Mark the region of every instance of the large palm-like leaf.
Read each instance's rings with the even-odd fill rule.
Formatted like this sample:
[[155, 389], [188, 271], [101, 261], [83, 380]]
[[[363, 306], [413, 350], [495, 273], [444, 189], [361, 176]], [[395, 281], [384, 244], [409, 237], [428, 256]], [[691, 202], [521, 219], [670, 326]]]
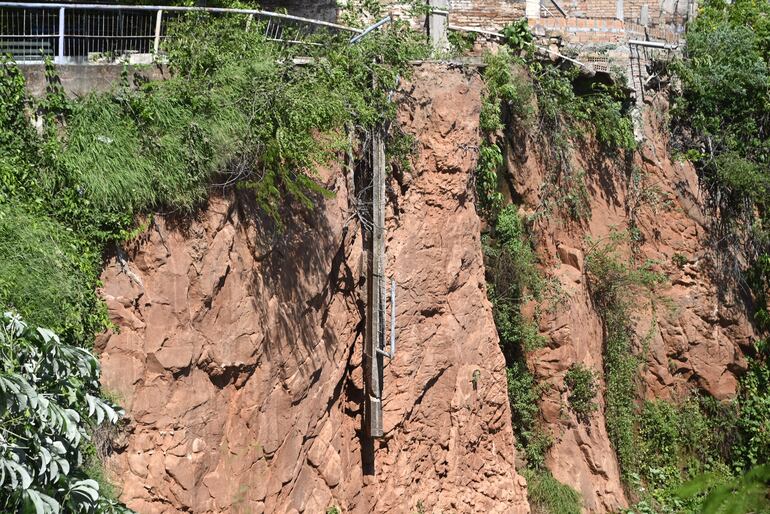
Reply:
[[88, 426], [119, 422], [122, 411], [100, 397], [98, 360], [85, 349], [66, 344], [53, 332], [44, 328], [30, 328], [18, 315], [7, 313], [0, 318], [0, 511], [36, 514], [58, 514], [62, 512], [129, 513], [125, 507], [101, 497], [99, 484], [86, 476], [80, 468], [84, 460], [83, 449], [90, 439]]

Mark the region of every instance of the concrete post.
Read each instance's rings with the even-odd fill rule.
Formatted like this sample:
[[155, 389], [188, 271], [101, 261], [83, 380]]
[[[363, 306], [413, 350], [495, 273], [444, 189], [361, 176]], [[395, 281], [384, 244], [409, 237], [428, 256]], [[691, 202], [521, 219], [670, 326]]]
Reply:
[[156, 20], [154, 38], [154, 58], [157, 60], [158, 55], [160, 47], [160, 42], [162, 22], [163, 9], [158, 9], [156, 16]]
[[624, 19], [624, 0], [616, 0], [616, 19], [623, 21]]
[[526, 0], [525, 9], [525, 14], [528, 19], [539, 19], [541, 12], [541, 0]]
[[384, 348], [385, 325], [384, 318], [384, 254], [385, 192], [386, 164], [384, 134], [383, 127], [379, 125], [372, 130], [372, 226], [367, 279], [367, 317], [364, 356], [366, 391], [365, 425], [369, 436], [373, 438], [383, 437], [382, 404], [383, 355], [380, 350]]
[[649, 4], [645, 4], [641, 6], [640, 17], [640, 25], [647, 27], [649, 24]]
[[57, 55], [55, 59], [55, 64], [64, 64], [65, 46], [65, 10], [64, 6], [59, 8], [58, 33], [58, 50]]
[[447, 35], [448, 28], [449, 0], [429, 0], [429, 4], [431, 11], [428, 17], [428, 30], [432, 46], [434, 52], [444, 52], [449, 50], [449, 43]]

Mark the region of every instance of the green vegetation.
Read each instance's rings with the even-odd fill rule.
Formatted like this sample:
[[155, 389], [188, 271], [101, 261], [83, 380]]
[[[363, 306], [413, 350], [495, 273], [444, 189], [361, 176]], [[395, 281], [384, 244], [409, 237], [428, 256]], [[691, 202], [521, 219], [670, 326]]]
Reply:
[[[770, 237], [767, 202], [770, 185], [770, 4], [757, 0], [709, 0], [701, 4], [699, 15], [688, 27], [686, 54], [670, 67], [682, 84], [673, 96], [672, 114], [673, 143], [677, 150], [695, 163], [715, 217], [712, 229], [715, 249], [729, 256], [744, 255], [748, 264], [744, 270], [735, 265], [719, 271], [753, 293], [755, 326], [765, 336], [770, 326], [768, 307], [770, 276]], [[644, 405], [637, 433], [641, 450], [638, 465], [638, 481], [648, 490], [634, 510], [640, 512], [768, 512], [767, 497], [770, 481], [767, 471], [770, 449], [770, 378], [767, 339], [760, 339], [749, 354], [749, 370], [741, 377], [738, 397], [724, 403], [698, 396], [673, 403], [658, 402]], [[672, 260], [680, 268], [687, 260], [676, 254]]]
[[117, 424], [119, 415], [117, 408], [100, 398], [98, 361], [87, 350], [62, 342], [56, 334], [47, 329], [30, 327], [17, 315], [5, 314], [0, 322], [0, 467], [0, 506], [3, 512], [33, 512], [45, 514], [64, 512], [87, 512], [120, 513], [129, 511], [101, 495], [99, 483], [84, 473], [80, 465], [92, 450], [91, 435], [94, 427], [104, 423]]
[[552, 441], [540, 422], [538, 402], [542, 392], [527, 367], [525, 360], [526, 353], [542, 345], [542, 339], [534, 322], [525, 319], [521, 313], [521, 306], [526, 300], [540, 297], [546, 285], [537, 267], [537, 260], [528, 238], [521, 218], [513, 204], [501, 209], [492, 233], [484, 236], [483, 245], [487, 275], [487, 292], [493, 307], [493, 313], [503, 353], [506, 359], [508, 392], [517, 444], [531, 466], [541, 468]]
[[512, 414], [512, 422], [518, 450], [528, 463], [525, 472], [529, 485], [529, 500], [534, 513], [580, 513], [580, 496], [576, 491], [554, 479], [545, 466], [545, 457], [553, 441], [541, 419], [539, 404], [543, 390], [526, 365], [526, 353], [543, 345], [543, 340], [534, 321], [525, 319], [521, 312], [521, 306], [527, 300], [541, 297], [548, 286], [537, 268], [537, 260], [526, 232], [525, 226], [514, 205], [509, 205], [499, 210], [492, 232], [484, 237], [483, 244], [487, 273], [487, 292], [493, 307], [493, 312], [502, 350], [506, 358], [508, 396]]
[[624, 234], [613, 233], [607, 242], [589, 242], [591, 247], [586, 257], [586, 268], [589, 279], [590, 292], [595, 306], [604, 321], [604, 371], [606, 387], [605, 400], [605, 415], [608, 434], [617, 454], [624, 480], [630, 481], [632, 475], [638, 472], [638, 456], [635, 437], [635, 419], [636, 379], [640, 358], [634, 351], [634, 330], [630, 317], [632, 304], [638, 305], [640, 297], [648, 296], [664, 278], [650, 270], [651, 263], [645, 263], [640, 266], [619, 254], [620, 246], [624, 240]]
[[748, 372], [742, 377], [738, 396], [736, 399], [739, 415], [736, 420], [736, 427], [738, 431], [731, 461], [736, 471], [746, 471], [752, 466], [770, 464], [770, 368], [768, 364], [769, 354], [767, 348], [758, 347], [758, 356], [750, 360]]
[[[0, 110], [2, 155], [0, 166], [0, 300], [34, 322], [80, 338], [84, 343], [106, 323], [94, 290], [104, 247], [130, 237], [136, 215], [159, 210], [191, 212], [205, 201], [211, 183], [252, 189], [260, 206], [280, 222], [279, 210], [287, 198], [306, 208], [312, 206], [314, 196], [327, 193], [314, 181], [314, 170], [347, 146], [346, 125], [365, 129], [394, 116], [396, 107], [387, 99], [387, 87], [406, 72], [408, 60], [423, 54], [426, 46], [400, 26], [374, 34], [355, 46], [331, 39], [323, 48], [323, 58], [305, 66], [294, 66], [291, 59], [301, 50], [267, 42], [260, 31], [245, 31], [242, 17], [211, 18], [199, 13], [187, 16], [172, 29], [177, 36], [167, 50], [174, 75], [160, 83], [132, 83], [128, 76], [112, 94], [92, 94], [80, 101], [69, 103], [55, 86], [36, 108], [45, 113], [46, 131], [38, 137], [24, 116], [28, 110], [22, 76], [10, 62], [0, 66]], [[371, 88], [373, 79], [383, 87]]]
[[509, 362], [513, 362], [526, 351], [532, 350], [542, 345], [542, 341], [535, 327], [523, 320], [519, 307], [527, 300], [540, 297], [545, 288], [546, 284], [537, 267], [537, 259], [527, 235], [523, 222], [514, 205], [509, 205], [501, 210], [496, 220], [493, 231], [484, 237], [484, 251], [487, 275], [488, 293], [493, 305], [495, 321], [503, 350]]
[[584, 185], [584, 171], [573, 169], [571, 155], [573, 141], [593, 136], [609, 151], [631, 151], [636, 147], [631, 119], [628, 115], [623, 94], [619, 87], [595, 83], [585, 92], [578, 92], [575, 84], [580, 70], [571, 66], [545, 63], [538, 59], [531, 44], [532, 38], [525, 20], [506, 27], [503, 32], [508, 37], [507, 45], [494, 54], [486, 54], [484, 76], [487, 89], [483, 102], [480, 123], [484, 136], [479, 152], [476, 180], [479, 203], [484, 213], [492, 219], [502, 206], [498, 175], [503, 163], [503, 150], [507, 133], [516, 131], [517, 137], [531, 137], [544, 152], [550, 172], [549, 183], [544, 186], [544, 201], [547, 209], [553, 208], [573, 219], [587, 218], [587, 192]]
[[707, 511], [717, 502], [728, 501], [723, 493], [742, 488], [745, 480], [732, 478], [756, 465], [767, 462], [770, 424], [770, 375], [763, 346], [757, 347], [757, 357], [751, 360], [748, 372], [742, 378], [738, 398], [722, 403], [708, 396], [693, 395], [676, 402], [656, 401], [638, 402], [636, 378], [645, 342], [636, 340], [630, 319], [631, 307], [642, 298], [650, 302], [654, 312], [654, 290], [664, 278], [651, 270], [652, 263], [637, 264], [621, 255], [620, 246], [627, 238], [615, 233], [606, 244], [593, 242], [586, 263], [592, 299], [604, 321], [605, 339], [605, 416], [608, 433], [621, 465], [621, 474], [630, 496], [638, 501], [629, 512], [644, 513], [692, 513]]
[[[0, 62], [0, 306], [18, 313], [33, 326], [48, 326], [54, 332], [23, 330], [0, 339], [0, 351], [8, 359], [0, 373], [0, 401], [5, 403], [0, 419], [0, 503], [2, 512], [68, 512], [111, 512], [120, 508], [108, 498], [111, 492], [96, 483], [103, 478], [92, 437], [104, 438], [104, 430], [88, 419], [116, 421], [117, 415], [98, 390], [96, 361], [86, 349], [92, 347], [94, 334], [108, 327], [106, 310], [95, 292], [105, 250], [135, 235], [139, 216], [159, 211], [190, 215], [204, 203], [212, 186], [219, 191], [238, 188], [253, 192], [256, 202], [279, 225], [292, 211], [310, 209], [320, 196], [329, 194], [315, 179], [315, 170], [349, 148], [348, 129], [362, 132], [394, 118], [396, 108], [387, 95], [399, 76], [408, 76], [408, 62], [427, 53], [422, 37], [397, 22], [351, 46], [345, 38], [319, 32], [313, 36], [323, 45], [278, 45], [265, 39], [263, 30], [247, 30], [244, 16], [215, 16], [193, 12], [173, 25], [166, 47], [172, 75], [165, 82], [149, 83], [127, 74], [115, 90], [71, 101], [65, 97], [52, 64], [47, 64], [48, 96], [36, 101], [26, 97], [22, 75], [12, 62]], [[44, 121], [43, 129], [35, 132], [28, 118], [36, 111]], [[294, 65], [294, 57], [311, 57], [309, 64]], [[55, 332], [68, 344], [60, 345], [51, 334]], [[394, 147], [409, 150], [401, 138]]]
[[539, 470], [544, 469], [545, 456], [553, 441], [540, 419], [540, 409], [538, 404], [541, 398], [542, 390], [524, 362], [515, 362], [507, 368], [507, 380], [508, 394], [511, 407], [514, 431], [518, 448], [525, 458], [530, 468]]
[[763, 513], [770, 512], [770, 499], [767, 494], [770, 483], [770, 465], [766, 464], [754, 467], [738, 478], [725, 481], [721, 476], [712, 474], [704, 475], [684, 485], [679, 492], [680, 496], [684, 498], [691, 498], [708, 493], [703, 501], [699, 513], [704, 514], [735, 513]]
[[770, 190], [770, 58], [770, 5], [760, 0], [740, 0], [730, 3], [720, 0], [710, 0], [702, 3], [698, 18], [687, 28], [687, 57], [675, 63], [672, 69], [681, 80], [681, 94], [675, 97], [672, 110], [675, 142], [679, 150], [697, 165], [705, 189], [710, 192], [709, 201], [720, 221], [714, 227], [716, 240], [721, 241], [720, 249], [731, 255], [738, 252], [745, 254], [750, 262], [748, 278], [757, 300], [756, 320], [764, 329], [768, 328], [767, 290], [770, 241], [768, 201]]
[[564, 381], [570, 391], [568, 401], [571, 409], [576, 415], [578, 419], [586, 422], [590, 416], [598, 407], [595, 401], [597, 393], [597, 386], [595, 373], [589, 368], [582, 364], [573, 364], [567, 372], [565, 376]]
[[[508, 390], [517, 444], [528, 465], [527, 473], [530, 484], [530, 502], [535, 512], [566, 513], [580, 512], [580, 495], [556, 480], [544, 467], [545, 457], [552, 443], [551, 436], [542, 424], [539, 403], [543, 390], [527, 367], [526, 353], [544, 345], [535, 320], [526, 319], [521, 312], [522, 305], [529, 300], [541, 298], [548, 285], [540, 274], [524, 221], [519, 215], [515, 205], [505, 206], [498, 173], [503, 169], [507, 137], [530, 137], [549, 151], [550, 184], [544, 187], [544, 202], [554, 204], [573, 218], [584, 218], [587, 214], [587, 193], [582, 172], [571, 168], [571, 141], [593, 133], [606, 148], [630, 150], [635, 146], [631, 121], [626, 114], [619, 90], [597, 85], [586, 94], [577, 94], [574, 82], [579, 72], [573, 68], [543, 64], [533, 53], [532, 36], [524, 20], [505, 28], [507, 47], [485, 57], [484, 77], [486, 88], [479, 120], [483, 135], [476, 172], [476, 187], [480, 211], [486, 216], [492, 228], [484, 238], [484, 250], [487, 273], [487, 289], [508, 370]], [[595, 378], [587, 369], [575, 367], [568, 376], [573, 410], [583, 419], [596, 407], [593, 400], [596, 394]]]
[[542, 472], [538, 473], [530, 470], [526, 470], [523, 474], [527, 481], [528, 493], [532, 514], [580, 514], [581, 499], [579, 494], [572, 488], [558, 481], [548, 472]]
[[531, 82], [521, 69], [514, 68], [514, 58], [506, 48], [501, 48], [497, 54], [485, 54], [484, 78], [487, 90], [484, 96], [480, 116], [480, 126], [485, 136], [479, 149], [479, 159], [476, 170], [476, 182], [480, 205], [487, 216], [493, 218], [501, 207], [503, 198], [500, 192], [497, 172], [502, 168], [503, 162], [502, 142], [500, 140], [500, 132], [504, 130], [510, 117], [521, 123], [528, 123], [532, 116], [533, 103]]

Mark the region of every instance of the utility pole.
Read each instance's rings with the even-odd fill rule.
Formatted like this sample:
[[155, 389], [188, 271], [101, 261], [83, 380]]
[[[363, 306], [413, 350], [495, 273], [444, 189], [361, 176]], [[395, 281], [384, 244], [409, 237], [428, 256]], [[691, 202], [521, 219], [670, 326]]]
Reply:
[[364, 352], [366, 392], [365, 424], [369, 436], [374, 438], [383, 436], [382, 409], [382, 387], [384, 360], [383, 351], [385, 347], [384, 246], [386, 159], [385, 154], [384, 129], [381, 124], [372, 130], [372, 224], [368, 263], [367, 282], [367, 314], [365, 348]]

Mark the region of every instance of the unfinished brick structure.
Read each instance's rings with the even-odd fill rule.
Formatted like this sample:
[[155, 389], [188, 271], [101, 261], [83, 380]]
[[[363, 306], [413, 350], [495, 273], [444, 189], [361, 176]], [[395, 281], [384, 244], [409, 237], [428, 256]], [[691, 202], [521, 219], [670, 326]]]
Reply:
[[[697, 0], [450, 0], [450, 23], [454, 25], [489, 30], [498, 30], [515, 20], [528, 16], [531, 25], [563, 33], [568, 42], [581, 43], [595, 42], [618, 43], [630, 38], [651, 39], [663, 41], [673, 41], [683, 30], [684, 24], [695, 12]], [[261, 4], [267, 9], [284, 8], [291, 13], [330, 21], [337, 20], [345, 3], [331, 0], [302, 1], [293, 0], [266, 0]], [[383, 6], [399, 15], [405, 13], [405, 2], [396, 0], [382, 0]]]

